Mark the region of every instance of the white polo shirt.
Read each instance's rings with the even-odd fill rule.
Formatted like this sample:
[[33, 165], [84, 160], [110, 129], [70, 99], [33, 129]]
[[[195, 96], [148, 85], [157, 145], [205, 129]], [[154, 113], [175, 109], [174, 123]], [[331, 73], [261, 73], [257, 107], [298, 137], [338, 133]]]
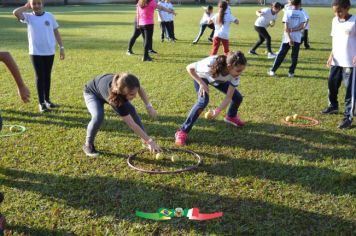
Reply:
[[[285, 11], [283, 18], [283, 23], [286, 23], [289, 28], [296, 28], [306, 21], [304, 15], [302, 11], [298, 9], [297, 10], [291, 9], [293, 10], [289, 10]], [[301, 31], [296, 31], [298, 32], [291, 32], [290, 34], [293, 41], [299, 43], [301, 42], [301, 39], [302, 35]], [[287, 32], [284, 32], [283, 39], [283, 43], [287, 43], [290, 41], [289, 40]]]
[[265, 8], [261, 10], [261, 16], [258, 17], [255, 22], [255, 26], [260, 27], [268, 28], [270, 21], [274, 20], [275, 21], [277, 17], [277, 14], [273, 15], [272, 13], [272, 9], [270, 8]]
[[199, 61], [195, 63], [195, 71], [198, 75], [200, 78], [204, 78], [208, 80], [210, 84], [215, 85], [215, 86], [221, 83], [228, 82], [233, 86], [236, 87], [240, 84], [240, 77], [236, 77], [236, 78], [233, 77], [229, 74], [225, 76], [219, 75], [218, 77], [214, 78], [212, 76], [210, 70], [211, 70], [211, 66], [215, 63], [216, 59], [219, 56], [215, 55], [214, 56], [210, 56]]
[[54, 17], [51, 13], [45, 12], [42, 16], [37, 16], [32, 13], [23, 13], [24, 20], [20, 21], [27, 24], [28, 33], [29, 53], [31, 55], [39, 55], [46, 56], [55, 54], [56, 38], [55, 40], [54, 30], [58, 28], [59, 26]]
[[354, 15], [344, 22], [340, 22], [339, 17], [334, 17], [332, 21], [332, 29], [331, 33], [332, 39], [332, 48], [333, 58], [332, 65], [336, 66], [347, 67], [354, 67], [353, 63], [353, 59], [356, 55], [356, 16]]

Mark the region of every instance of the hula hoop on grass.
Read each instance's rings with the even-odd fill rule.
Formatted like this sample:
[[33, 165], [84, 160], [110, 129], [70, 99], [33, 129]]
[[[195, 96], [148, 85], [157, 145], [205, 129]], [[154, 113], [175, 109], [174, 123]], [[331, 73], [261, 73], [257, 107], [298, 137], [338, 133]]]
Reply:
[[298, 119], [300, 119], [309, 121], [311, 122], [307, 124], [295, 123], [290, 121], [286, 121], [284, 117], [283, 119], [282, 117], [281, 122], [288, 126], [299, 127], [310, 127], [315, 126], [321, 123], [320, 122], [320, 121], [315, 119], [311, 117], [303, 116], [298, 116], [297, 120]]
[[188, 171], [191, 171], [198, 168], [202, 163], [202, 160], [200, 156], [196, 153], [192, 151], [183, 149], [169, 148], [162, 148], [163, 151], [172, 152], [183, 152], [188, 153], [194, 156], [197, 160], [197, 164], [189, 167], [177, 170], [171, 171], [160, 171], [148, 170], [140, 168], [135, 166], [133, 162], [136, 156], [145, 152], [147, 152], [147, 150], [142, 150], [129, 156], [127, 160], [129, 167], [140, 172], [154, 174], [176, 174]]
[[[26, 130], [27, 129], [23, 126], [19, 125], [3, 125], [3, 128], [1, 132], [0, 130], [0, 137], [7, 137], [12, 136], [19, 135], [25, 132]], [[2, 134], [3, 131], [4, 133], [4, 127], [9, 127], [9, 129], [10, 133], [6, 133]], [[17, 130], [15, 133], [15, 131], [11, 131], [12, 128], [13, 130], [13, 128]]]

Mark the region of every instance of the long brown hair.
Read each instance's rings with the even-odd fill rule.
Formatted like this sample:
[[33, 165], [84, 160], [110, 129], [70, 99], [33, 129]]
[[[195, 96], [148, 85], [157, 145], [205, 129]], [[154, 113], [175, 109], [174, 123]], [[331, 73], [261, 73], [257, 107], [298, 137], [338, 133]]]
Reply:
[[243, 53], [240, 51], [236, 51], [238, 52], [229, 52], [227, 56], [223, 55], [218, 56], [215, 61], [213, 65], [211, 65], [210, 73], [214, 79], [220, 75], [226, 76], [228, 74], [227, 69], [227, 65], [230, 65], [234, 67], [240, 65], [245, 65], [247, 64], [247, 60]]
[[142, 8], [146, 7], [149, 3], [151, 0], [138, 0], [138, 5]]
[[111, 106], [112, 105], [118, 107], [120, 106], [127, 101], [125, 91], [125, 89], [130, 90], [128, 91], [133, 90], [136, 88], [140, 88], [140, 84], [138, 78], [135, 76], [131, 74], [125, 73], [119, 73], [114, 75], [112, 81], [110, 90], [108, 100]]
[[218, 5], [219, 9], [218, 14], [219, 14], [218, 19], [218, 23], [219, 25], [223, 25], [224, 23], [224, 18], [225, 12], [227, 8], [228, 5], [226, 1], [220, 1]]

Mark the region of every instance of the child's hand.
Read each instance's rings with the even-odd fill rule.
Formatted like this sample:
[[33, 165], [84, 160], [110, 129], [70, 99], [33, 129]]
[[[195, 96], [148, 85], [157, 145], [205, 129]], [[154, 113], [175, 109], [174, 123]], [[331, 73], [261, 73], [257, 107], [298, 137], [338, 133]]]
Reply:
[[64, 60], [65, 58], [64, 48], [60, 48], [60, 60]]
[[31, 8], [30, 2], [28, 2], [23, 6], [27, 9], [32, 9], [32, 6]]
[[30, 97], [30, 93], [27, 87], [25, 86], [20, 87], [18, 89], [18, 93], [24, 103], [26, 103], [30, 101], [29, 99]]
[[356, 66], [356, 55], [353, 59], [353, 65]]
[[204, 97], [206, 96], [204, 95], [209, 93], [208, 85], [204, 83], [202, 84], [200, 84], [199, 93], [200, 96]]
[[295, 41], [291, 40], [290, 39], [289, 44], [292, 48], [294, 46], [294, 42]]
[[152, 153], [157, 153], [162, 152], [162, 150], [151, 138], [147, 143], [147, 147], [150, 151]]
[[[326, 64], [327, 67], [330, 68], [332, 63], [333, 57], [329, 57]], [[354, 63], [355, 65], [355, 60]], [[354, 59], [355, 59], [355, 58], [354, 57]]]
[[150, 118], [155, 119], [157, 118], [157, 111], [151, 106], [153, 105], [148, 105], [150, 106], [146, 106], [147, 112], [150, 117]]

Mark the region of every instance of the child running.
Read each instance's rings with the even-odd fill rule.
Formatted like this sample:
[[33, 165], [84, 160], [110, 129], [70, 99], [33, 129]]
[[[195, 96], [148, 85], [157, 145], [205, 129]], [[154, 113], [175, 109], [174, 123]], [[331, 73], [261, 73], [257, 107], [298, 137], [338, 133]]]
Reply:
[[255, 12], [258, 17], [255, 23], [254, 27], [257, 32], [259, 36], [259, 40], [257, 41], [255, 45], [249, 52], [250, 54], [257, 55], [256, 50], [265, 40], [268, 53], [267, 57], [270, 59], [274, 58], [277, 56], [272, 52], [271, 45], [271, 38], [267, 30], [269, 26], [273, 27], [277, 17], [277, 15], [282, 8], [282, 4], [278, 2], [273, 2], [275, 3], [272, 3], [270, 8], [264, 8]]
[[285, 11], [283, 18], [284, 28], [284, 33], [281, 46], [280, 47], [279, 52], [272, 66], [271, 70], [266, 73], [270, 76], [274, 76], [277, 70], [283, 61], [290, 48], [292, 47], [292, 52], [291, 56], [292, 62], [291, 66], [289, 68], [288, 77], [294, 77], [294, 73], [297, 65], [298, 59], [299, 50], [301, 41], [301, 36], [302, 36], [301, 32], [304, 28], [305, 24], [305, 18], [303, 13], [300, 9], [301, 4], [301, 0], [291, 0], [290, 2], [293, 7], [292, 7]]
[[209, 23], [212, 22], [214, 23], [215, 29], [213, 41], [212, 48], [210, 55], [216, 55], [220, 46], [220, 42], [224, 45], [223, 46], [224, 53], [226, 56], [229, 51], [229, 39], [230, 25], [232, 22], [236, 24], [240, 23], [239, 22], [235, 17], [230, 14], [232, 13], [228, 13], [227, 10], [228, 5], [226, 1], [220, 1], [218, 5], [219, 11], [216, 15], [214, 15]]
[[346, 86], [344, 119], [339, 124], [338, 128], [343, 129], [351, 128], [355, 108], [356, 86], [356, 16], [349, 13], [351, 6], [350, 0], [334, 0], [332, 6], [335, 16], [332, 21], [332, 28], [331, 32], [332, 40], [332, 51], [327, 61], [327, 65], [330, 69], [328, 81], [328, 92], [329, 106], [320, 112], [323, 114], [337, 114], [339, 109], [338, 98], [338, 91], [342, 81], [344, 80]]
[[247, 61], [243, 53], [239, 51], [237, 52], [229, 52], [227, 56], [223, 55], [217, 56], [211, 56], [197, 62], [188, 65], [186, 68], [189, 74], [194, 79], [194, 87], [199, 98], [192, 108], [187, 118], [180, 128], [175, 134], [175, 141], [176, 145], [182, 146], [186, 144], [187, 137], [195, 122], [208, 104], [209, 100], [209, 89], [208, 85], [211, 85], [218, 90], [226, 94], [226, 96], [219, 106], [212, 113], [211, 119], [215, 119], [223, 109], [224, 110], [230, 102], [230, 105], [227, 114], [224, 118], [224, 121], [235, 126], [241, 127], [245, 125], [244, 123], [237, 114], [240, 104], [241, 105], [243, 98], [239, 91], [235, 88], [240, 84], [240, 75], [245, 69]]
[[211, 21], [210, 20], [213, 14], [213, 7], [212, 5], [208, 5], [205, 9], [204, 13], [200, 21], [200, 30], [198, 35], [194, 40], [192, 43], [193, 44], [197, 44], [200, 38], [203, 34], [205, 30], [207, 27], [211, 29], [212, 29], [212, 31], [208, 39], [208, 41], [213, 42], [214, 31], [215, 31], [214, 23]]
[[[39, 112], [47, 112], [49, 109], [58, 106], [51, 102], [50, 97], [51, 77], [51, 73], [54, 59], [56, 42], [58, 43], [60, 50], [60, 59], [63, 60], [65, 56], [64, 49], [59, 31], [58, 30], [59, 26], [52, 14], [43, 10], [43, 0], [30, 0], [23, 6], [15, 9], [13, 13], [21, 22], [27, 24], [28, 33], [29, 53], [36, 75], [36, 83], [38, 95], [39, 107]], [[25, 12], [29, 10], [33, 12]]]
[[149, 100], [144, 90], [140, 85], [138, 78], [131, 74], [124, 73], [120, 74], [107, 74], [98, 76], [93, 80], [86, 84], [84, 90], [84, 97], [87, 108], [91, 116], [91, 121], [88, 123], [86, 141], [83, 147], [83, 150], [87, 156], [95, 157], [99, 155], [95, 148], [94, 143], [96, 135], [104, 118], [104, 104], [106, 103], [110, 104], [113, 109], [123, 120], [142, 140], [147, 146], [152, 153], [160, 152], [161, 148], [147, 135], [135, 108], [130, 101], [134, 99], [138, 93], [145, 104], [148, 113], [151, 118], [155, 118], [157, 114]]

